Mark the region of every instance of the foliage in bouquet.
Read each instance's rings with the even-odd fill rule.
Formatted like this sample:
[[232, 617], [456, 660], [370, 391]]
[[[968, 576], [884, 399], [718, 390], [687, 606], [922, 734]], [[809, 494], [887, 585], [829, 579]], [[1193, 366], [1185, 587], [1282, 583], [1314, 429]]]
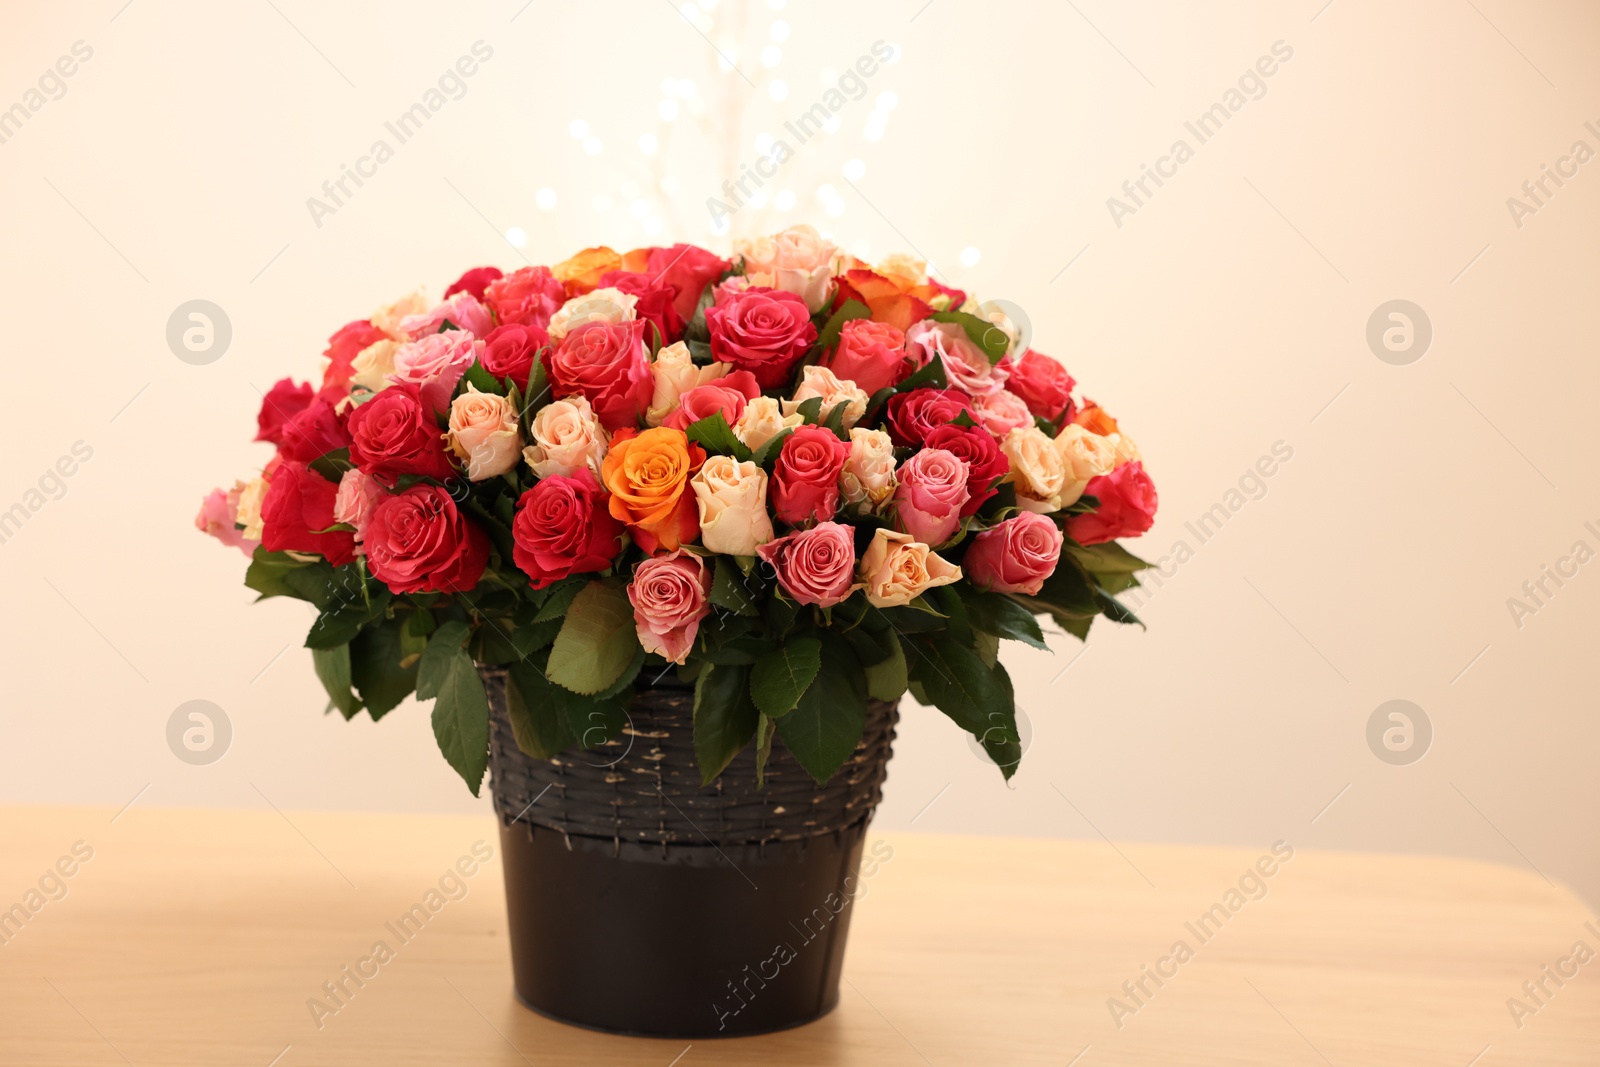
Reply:
[[434, 304], [415, 292], [332, 336], [320, 385], [282, 380], [263, 398], [256, 437], [277, 450], [258, 478], [208, 495], [196, 524], [252, 557], [244, 582], [261, 595], [305, 599], [319, 611], [306, 642], [334, 710], [379, 719], [412, 694], [433, 702], [432, 725], [444, 756], [477, 793], [487, 764], [488, 709], [478, 665], [504, 668], [515, 741], [535, 758], [602, 744], [622, 731], [633, 691], [672, 670], [695, 686], [694, 745], [707, 783], [751, 743], [762, 767], [777, 737], [820, 783], [835, 772], [860, 740], [870, 700], [892, 701], [908, 690], [977, 738], [1008, 779], [1021, 758], [1011, 681], [997, 656], [1002, 638], [1046, 649], [1040, 615], [1082, 640], [1095, 617], [1138, 622], [1116, 598], [1146, 565], [1116, 543], [1150, 528], [1157, 496], [1133, 442], [1098, 404], [1076, 400], [1074, 379], [1053, 358], [1017, 347], [1017, 330], [901, 256], [875, 267], [844, 255], [805, 225], [737, 247], [730, 261], [688, 244], [629, 251], [592, 248], [552, 267], [469, 270]]

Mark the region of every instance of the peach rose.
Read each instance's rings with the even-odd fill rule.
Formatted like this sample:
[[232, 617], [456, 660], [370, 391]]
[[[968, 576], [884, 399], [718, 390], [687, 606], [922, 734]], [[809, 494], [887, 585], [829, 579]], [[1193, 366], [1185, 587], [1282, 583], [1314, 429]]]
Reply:
[[881, 274], [901, 280], [910, 288], [927, 284], [928, 279], [926, 262], [906, 253], [894, 253], [885, 257], [877, 266], [877, 271]]
[[1114, 432], [1106, 436], [1106, 440], [1112, 447], [1115, 457], [1115, 466], [1120, 467], [1128, 463], [1142, 460], [1141, 452], [1132, 438], [1120, 432]]
[[482, 481], [507, 472], [515, 466], [523, 446], [515, 409], [508, 398], [496, 394], [480, 392], [469, 382], [467, 392], [455, 398], [450, 407], [447, 442], [452, 451], [466, 463], [467, 476], [470, 481]]
[[1001, 450], [1010, 464], [1010, 480], [1015, 486], [1018, 506], [1025, 510], [1041, 513], [1054, 512], [1067, 505], [1063, 498], [1067, 477], [1065, 461], [1054, 441], [1034, 425], [1012, 430], [1001, 442]]
[[537, 477], [544, 478], [556, 475], [570, 476], [586, 468], [599, 477], [609, 438], [599, 423], [587, 399], [580, 395], [550, 402], [535, 414], [528, 428], [531, 443], [524, 449], [523, 457]]
[[740, 556], [753, 556], [759, 546], [772, 540], [775, 534], [767, 508], [768, 475], [752, 461], [740, 462], [729, 456], [717, 455], [708, 458], [689, 483], [697, 501], [701, 544], [711, 552]]
[[1115, 443], [1076, 424], [1068, 424], [1055, 439], [1055, 445], [1062, 458], [1065, 474], [1059, 508], [1075, 503], [1082, 495], [1089, 481], [1114, 469], [1116, 465]]
[[242, 527], [241, 536], [248, 540], [261, 541], [263, 533], [262, 507], [269, 485], [268, 480], [263, 476], [254, 479], [243, 487], [239, 494], [237, 505], [236, 520], [237, 524]]
[[430, 303], [423, 289], [419, 287], [398, 299], [377, 309], [370, 318], [370, 323], [394, 340], [403, 342], [409, 339], [402, 327], [402, 320], [409, 316], [425, 313], [430, 308]]
[[683, 664], [694, 644], [700, 622], [711, 612], [708, 600], [712, 577], [703, 559], [680, 550], [646, 559], [637, 564], [627, 592], [634, 611], [638, 640], [647, 653], [655, 653], [674, 663]]
[[869, 603], [878, 607], [903, 606], [932, 587], [952, 584], [962, 577], [961, 569], [933, 553], [928, 545], [915, 541], [910, 534], [880, 528], [875, 531], [870, 546], [861, 558], [858, 573]]
[[771, 397], [759, 396], [748, 401], [743, 412], [733, 427], [736, 436], [748, 447], [754, 451], [759, 449], [783, 430], [798, 427], [803, 423], [803, 417], [798, 414], [783, 415], [779, 401]]
[[843, 502], [841, 510], [848, 514], [867, 515], [877, 512], [894, 494], [897, 483], [893, 442], [887, 433], [881, 430], [857, 427], [850, 430], [851, 448], [840, 479]]
[[551, 318], [547, 328], [550, 341], [557, 344], [573, 327], [591, 321], [625, 322], [635, 320], [638, 297], [615, 288], [598, 288], [567, 301]]
[[610, 493], [609, 506], [612, 516], [628, 525], [636, 543], [647, 552], [676, 550], [682, 543], [693, 541], [699, 534], [697, 509], [693, 493], [687, 490], [688, 481], [703, 465], [707, 456], [700, 446], [690, 442], [684, 432], [662, 426], [639, 432], [627, 427], [615, 434], [602, 464], [602, 481]]
[[645, 417], [648, 426], [659, 426], [676, 407], [682, 394], [726, 375], [733, 368], [730, 364], [718, 362], [703, 366], [694, 364], [686, 344], [680, 341], [660, 349], [651, 365], [654, 382], [654, 393]]
[[400, 344], [391, 339], [383, 339], [376, 342], [361, 351], [353, 360], [351, 384], [363, 387], [373, 392], [381, 391], [390, 384], [390, 377], [395, 371], [394, 361]]
[[781, 402], [784, 416], [797, 414], [800, 404], [807, 400], [818, 397], [822, 399], [821, 412], [824, 417], [838, 404], [846, 404], [843, 422], [845, 429], [853, 427], [865, 413], [869, 397], [867, 393], [852, 382], [842, 381], [827, 367], [816, 365], [802, 367], [802, 378], [791, 399]]
[[735, 254], [742, 256], [750, 284], [782, 290], [801, 297], [813, 314], [826, 305], [831, 294], [838, 250], [811, 226], [802, 224], [787, 229], [772, 237], [735, 240]]
[[622, 257], [609, 247], [600, 246], [583, 250], [550, 268], [555, 278], [562, 282], [569, 298], [590, 292], [598, 286], [602, 276], [609, 271], [622, 269]]

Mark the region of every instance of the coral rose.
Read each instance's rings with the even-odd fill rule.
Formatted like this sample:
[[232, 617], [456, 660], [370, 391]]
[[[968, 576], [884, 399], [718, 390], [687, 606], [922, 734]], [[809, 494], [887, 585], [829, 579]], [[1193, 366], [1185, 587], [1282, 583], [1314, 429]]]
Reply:
[[595, 290], [604, 273], [622, 268], [622, 258], [613, 250], [605, 245], [582, 250], [566, 260], [554, 265], [551, 269], [553, 276], [563, 284], [567, 299]]
[[348, 419], [352, 463], [369, 475], [392, 485], [401, 475], [414, 474], [442, 480], [451, 476], [453, 470], [434, 412], [422, 402], [417, 386], [406, 384], [387, 389], [352, 410]]
[[475, 588], [487, 564], [490, 543], [484, 531], [461, 514], [447, 490], [437, 486], [418, 485], [386, 498], [375, 507], [365, 531], [364, 542], [371, 571], [395, 593], [434, 592], [467, 592]]
[[650, 277], [675, 289], [674, 307], [679, 317], [685, 321], [693, 318], [705, 288], [728, 270], [729, 262], [702, 248], [689, 244], [677, 244], [669, 247], [659, 247], [650, 250], [644, 270]]
[[817, 332], [804, 301], [793, 294], [753, 286], [740, 292], [726, 291], [719, 293], [716, 303], [706, 308], [706, 323], [709, 330], [711, 351], [715, 359], [752, 372], [764, 390], [786, 384], [791, 370], [816, 338]]
[[510, 324], [495, 328], [483, 338], [483, 346], [478, 358], [484, 369], [497, 379], [511, 378], [521, 391], [527, 390], [534, 363], [540, 350], [548, 345], [549, 339], [544, 329], [535, 325]]
[[1066, 533], [1081, 545], [1090, 545], [1142, 534], [1151, 527], [1158, 503], [1157, 492], [1141, 461], [1133, 461], [1089, 482], [1085, 494], [1096, 498], [1098, 505], [1096, 512], [1070, 516]]
[[1007, 386], [1010, 391], [1023, 399], [1032, 414], [1048, 421], [1054, 421], [1070, 410], [1071, 396], [1076, 384], [1064, 366], [1054, 359], [1030, 348], [1013, 364]]
[[705, 452], [699, 445], [689, 442], [683, 431], [662, 427], [639, 432], [626, 428], [615, 435], [602, 465], [602, 481], [610, 493], [609, 506], [612, 515], [629, 526], [635, 541], [647, 552], [676, 550], [682, 543], [693, 541], [698, 535], [697, 509], [693, 494], [687, 489], [688, 481], [705, 463]]
[[851, 449], [830, 430], [817, 426], [804, 426], [795, 430], [783, 441], [773, 472], [772, 504], [775, 518], [792, 526], [831, 520], [837, 511], [841, 495], [839, 479]]
[[651, 401], [655, 384], [642, 336], [646, 324], [637, 320], [620, 324], [603, 321], [588, 322], [570, 331], [556, 348], [545, 351], [543, 358], [555, 397], [582, 395], [587, 398], [604, 428], [611, 432], [634, 426]]
[[447, 300], [459, 292], [467, 292], [480, 302], [484, 300], [486, 287], [492, 282], [503, 277], [503, 273], [498, 267], [486, 266], [471, 269], [465, 272], [446, 290], [444, 295]]
[[610, 566], [620, 551], [623, 526], [607, 510], [604, 491], [593, 473], [584, 468], [571, 475], [554, 475], [543, 478], [520, 496], [512, 526], [514, 564], [529, 577], [533, 589], [541, 589], [573, 574], [603, 571]]
[[1055, 571], [1063, 543], [1063, 535], [1056, 523], [1045, 516], [1030, 512], [1023, 512], [977, 535], [963, 558], [964, 575], [976, 588], [1002, 593], [1038, 594], [1044, 581]]
[[683, 430], [699, 420], [720, 412], [730, 428], [740, 419], [748, 402], [761, 394], [753, 374], [747, 371], [735, 371], [707, 384], [694, 387], [681, 395], [677, 408], [662, 421], [661, 425]]
[[386, 335], [366, 320], [357, 320], [347, 324], [329, 338], [329, 344], [323, 355], [329, 360], [324, 370], [323, 390], [346, 390], [354, 373], [353, 361], [368, 346], [385, 339]]
[[896, 384], [916, 368], [913, 354], [907, 349], [905, 334], [893, 325], [868, 319], [854, 319], [845, 323], [840, 333], [838, 343], [821, 358], [820, 363], [834, 372], [837, 378], [853, 382], [870, 396], [883, 388]]
[[278, 466], [271, 476], [261, 511], [263, 526], [262, 546], [271, 552], [288, 551], [321, 555], [336, 568], [354, 559], [353, 533], [328, 529], [335, 525], [334, 510], [339, 487], [302, 463], [289, 461]]
[[824, 522], [812, 528], [793, 532], [760, 547], [757, 554], [772, 567], [783, 590], [798, 603], [828, 608], [841, 603], [860, 587], [854, 582], [856, 561], [853, 527], [842, 523]]
[[638, 639], [647, 653], [658, 654], [672, 663], [684, 664], [694, 643], [700, 623], [710, 612], [708, 599], [711, 583], [710, 571], [699, 557], [676, 549], [668, 554], [643, 560], [636, 565], [627, 593], [634, 610]]
[[566, 299], [566, 292], [560, 281], [554, 277], [550, 268], [530, 265], [491, 282], [484, 289], [484, 302], [494, 311], [500, 325], [516, 324], [544, 328]]

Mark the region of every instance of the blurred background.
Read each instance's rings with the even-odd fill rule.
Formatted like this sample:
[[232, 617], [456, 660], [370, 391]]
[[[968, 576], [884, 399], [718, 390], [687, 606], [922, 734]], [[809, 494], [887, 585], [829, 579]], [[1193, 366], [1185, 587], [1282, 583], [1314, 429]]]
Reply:
[[[1051, 654], [1007, 647], [1029, 749], [1010, 787], [949, 721], [907, 702], [880, 827], [934, 832], [1460, 854], [1522, 867], [1600, 900], [1595, 641], [1600, 625], [1600, 476], [1596, 469], [1594, 293], [1600, 278], [1600, 7], [1581, 2], [1339, 0], [1244, 4], [757, 0], [313, 4], [303, 0], [110, 0], [10, 7], [0, 46], [0, 308], [11, 325], [8, 447], [0, 461], [0, 567], [10, 614], [0, 662], [10, 683], [0, 755], [0, 802], [486, 812], [438, 755], [424, 709], [409, 703], [377, 724], [331, 716], [303, 647], [309, 608], [283, 599], [252, 606], [242, 558], [192, 528], [202, 494], [255, 474], [271, 446], [250, 443], [261, 393], [280, 377], [313, 377], [329, 333], [422, 283], [436, 296], [466, 267], [556, 262], [581, 248], [698, 242], [726, 254], [731, 239], [809, 221], [858, 256], [918, 255], [951, 284], [1023, 309], [1038, 349], [1058, 357], [1139, 442], [1162, 495], [1156, 527], [1133, 547], [1160, 566], [1132, 603], [1149, 630], [1097, 624], [1086, 645], [1061, 635]], [[169, 322], [193, 300], [219, 308], [217, 338], [201, 357], [169, 342]], [[213, 746], [199, 759], [171, 739], [177, 709], [194, 700], [220, 708]]]

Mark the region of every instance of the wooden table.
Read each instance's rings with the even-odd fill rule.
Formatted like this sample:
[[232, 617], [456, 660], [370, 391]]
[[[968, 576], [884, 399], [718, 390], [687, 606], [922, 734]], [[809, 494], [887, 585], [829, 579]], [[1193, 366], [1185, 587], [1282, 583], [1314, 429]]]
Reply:
[[[242, 1065], [614, 1064], [659, 1067], [719, 1064], [1289, 1065], [1490, 1067], [1600, 1064], [1600, 958], [1533, 1001], [1522, 986], [1569, 956], [1576, 941], [1600, 951], [1600, 924], [1572, 894], [1523, 871], [1454, 859], [1297, 852], [1286, 862], [1260, 850], [882, 834], [894, 850], [857, 903], [841, 1007], [817, 1024], [762, 1038], [687, 1043], [616, 1037], [570, 1028], [533, 1015], [513, 1001], [497, 854], [338, 1011], [315, 1020], [307, 1002], [390, 934], [384, 924], [408, 910], [478, 841], [498, 849], [489, 818], [156, 809], [0, 808], [0, 909], [38, 907], [0, 926], [0, 1063], [22, 1065]], [[1529, 1010], [1514, 1020], [1507, 1000], [1516, 996]], [[1183, 962], [1169, 953], [1182, 940], [1193, 953]]]

